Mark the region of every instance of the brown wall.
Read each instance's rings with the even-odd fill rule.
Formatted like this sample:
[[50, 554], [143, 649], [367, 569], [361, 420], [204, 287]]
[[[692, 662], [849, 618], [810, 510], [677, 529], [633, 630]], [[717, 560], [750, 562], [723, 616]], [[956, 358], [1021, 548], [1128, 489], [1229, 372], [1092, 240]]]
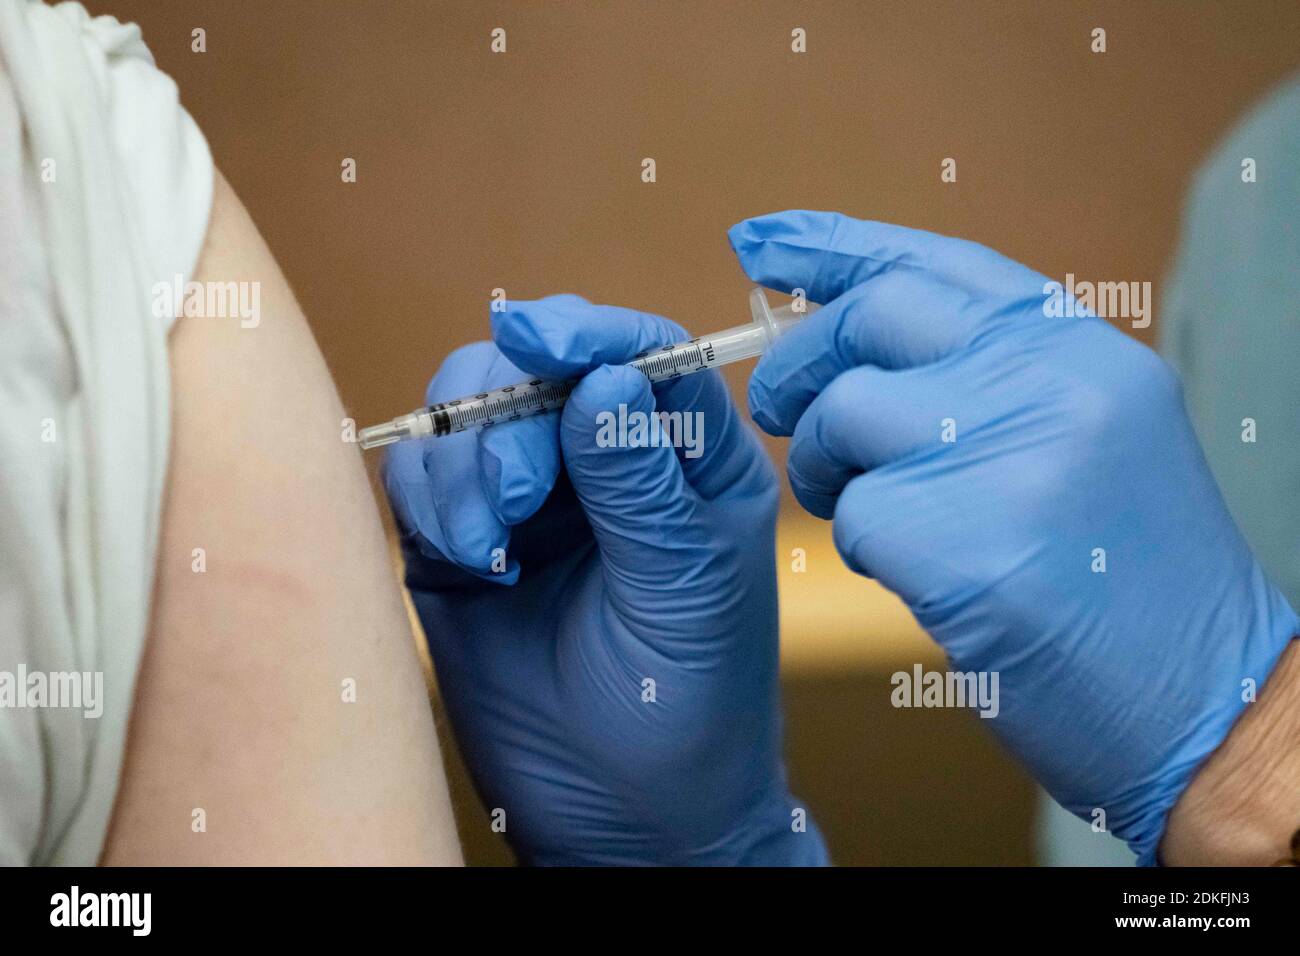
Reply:
[[[486, 335], [489, 291], [499, 285], [514, 299], [564, 291], [661, 312], [700, 332], [743, 320], [747, 287], [723, 234], [740, 217], [790, 207], [827, 208], [973, 238], [1058, 277], [1159, 281], [1170, 257], [1183, 193], [1197, 162], [1241, 111], [1300, 63], [1300, 3], [1175, 2], [605, 3], [442, 3], [317, 0], [195, 4], [164, 0], [86, 0], [89, 9], [139, 21], [160, 66], [174, 77], [226, 175], [251, 211], [301, 299], [351, 412], [363, 425], [417, 405], [427, 380], [450, 349]], [[883, 704], [888, 685], [874, 665], [833, 678], [787, 673], [792, 777], [830, 833], [837, 859], [846, 862], [1028, 861], [1029, 786], [966, 715], [938, 715], [905, 724]], [[1091, 54], [1088, 35], [1095, 25], [1107, 29], [1109, 53]], [[508, 53], [489, 53], [489, 31], [507, 29]], [[958, 183], [939, 182], [942, 158], [958, 159]], [[808, 53], [790, 53], [790, 29], [807, 29]], [[358, 183], [339, 181], [344, 156], [358, 160]], [[657, 159], [658, 183], [640, 182], [640, 160]], [[207, 53], [190, 52], [190, 30], [207, 29]], [[470, 839], [471, 859], [499, 858]]]
[[[518, 299], [565, 291], [666, 313], [698, 332], [745, 318], [745, 283], [724, 239], [725, 228], [747, 215], [791, 207], [827, 208], [977, 239], [1054, 276], [1158, 280], [1168, 261], [1185, 186], [1198, 160], [1238, 113], [1300, 63], [1300, 5], [1291, 0], [1247, 2], [1151, 2], [629, 3], [445, 3], [318, 0], [196, 4], [162, 0], [92, 0], [89, 8], [139, 22], [160, 66], [176, 78], [223, 171], [247, 204], [302, 300], [348, 405], [360, 420], [383, 419], [418, 402], [427, 379], [450, 349], [486, 335], [489, 290], [499, 286]], [[1107, 28], [1109, 53], [1089, 53], [1089, 30]], [[508, 30], [508, 53], [489, 53], [489, 30]], [[789, 52], [793, 26], [808, 30], [808, 54]], [[942, 158], [958, 159], [958, 183], [939, 183]], [[655, 157], [660, 181], [641, 184], [639, 162]], [[358, 183], [339, 182], [343, 157], [358, 161]], [[190, 53], [190, 30], [207, 29], [207, 53]]]

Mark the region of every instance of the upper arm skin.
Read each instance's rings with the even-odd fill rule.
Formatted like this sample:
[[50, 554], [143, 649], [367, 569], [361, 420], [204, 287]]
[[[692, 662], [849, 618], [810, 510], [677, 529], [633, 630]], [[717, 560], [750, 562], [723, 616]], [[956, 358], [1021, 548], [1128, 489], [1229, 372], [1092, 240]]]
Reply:
[[[102, 861], [108, 864], [243, 864], [460, 863], [460, 855], [426, 693], [373, 497], [356, 446], [341, 440], [343, 411], [327, 369], [286, 281], [236, 196], [218, 174], [207, 238], [194, 280], [260, 282], [260, 324], [242, 329], [239, 318], [179, 318], [170, 339], [173, 403], [170, 463], [158, 556], [152, 624], [141, 665], [120, 790]], [[202, 548], [206, 570], [194, 571], [195, 549]], [[348, 680], [355, 682], [355, 703], [343, 700]]]

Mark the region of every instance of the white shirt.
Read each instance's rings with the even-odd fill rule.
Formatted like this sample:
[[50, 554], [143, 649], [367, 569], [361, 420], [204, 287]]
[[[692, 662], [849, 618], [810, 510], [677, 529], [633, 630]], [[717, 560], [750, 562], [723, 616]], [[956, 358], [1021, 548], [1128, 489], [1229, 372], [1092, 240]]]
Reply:
[[157, 70], [137, 28], [106, 17], [93, 18], [76, 2], [49, 7], [35, 0], [0, 0], [0, 864], [94, 864], [100, 855], [117, 788], [135, 679], [148, 625], [169, 440], [168, 320], [153, 316], [152, 286], [191, 275], [205, 236], [212, 192], [212, 161], [201, 132], [179, 103], [175, 83]]

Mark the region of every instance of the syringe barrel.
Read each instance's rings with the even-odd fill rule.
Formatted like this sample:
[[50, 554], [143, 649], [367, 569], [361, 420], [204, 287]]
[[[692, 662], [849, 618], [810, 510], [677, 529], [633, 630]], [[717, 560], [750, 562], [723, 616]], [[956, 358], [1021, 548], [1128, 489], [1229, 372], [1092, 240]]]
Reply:
[[[533, 379], [436, 404], [361, 431], [358, 441], [366, 449], [412, 438], [437, 437], [507, 423], [560, 408], [565, 402], [578, 381]], [[818, 307], [808, 302], [798, 312], [791, 304], [771, 310], [762, 289], [754, 289], [750, 297], [753, 321], [709, 336], [648, 349], [627, 363], [657, 383], [762, 354], [778, 336]]]
[[700, 339], [700, 344], [710, 346], [717, 359], [709, 364], [721, 365], [761, 355], [782, 334], [819, 307], [815, 304], [801, 301], [802, 311], [797, 311], [793, 303], [773, 309], [769, 306], [763, 289], [757, 288], [750, 293], [750, 303], [753, 321], [747, 325], [735, 327]]
[[727, 364], [762, 354], [769, 343], [769, 332], [758, 323], [751, 323], [744, 326], [738, 326], [698, 340], [700, 345], [711, 357], [710, 366]]

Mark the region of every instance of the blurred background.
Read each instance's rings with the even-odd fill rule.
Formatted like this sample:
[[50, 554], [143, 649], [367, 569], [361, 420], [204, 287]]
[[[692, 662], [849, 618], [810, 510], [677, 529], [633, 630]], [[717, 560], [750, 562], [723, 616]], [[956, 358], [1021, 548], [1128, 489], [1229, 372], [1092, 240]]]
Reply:
[[[220, 167], [252, 214], [301, 300], [352, 417], [366, 425], [419, 405], [426, 382], [451, 349], [487, 335], [491, 289], [524, 299], [562, 291], [664, 314], [699, 332], [747, 320], [747, 282], [730, 253], [724, 230], [746, 216], [793, 207], [828, 209], [979, 240], [1055, 278], [1153, 282], [1156, 332], [1184, 192], [1199, 162], [1240, 113], [1300, 64], [1300, 5], [1293, 1], [1042, 3], [1026, 0], [861, 3], [544, 3], [303, 0], [183, 4], [165, 0], [86, 0], [89, 10], [139, 22], [161, 68], [175, 78]], [[1035, 789], [968, 711], [892, 709], [890, 674], [944, 662], [898, 600], [841, 567], [827, 525], [800, 512], [787, 492], [778, 534], [788, 755], [792, 784], [821, 825], [839, 864], [1021, 864], [1034, 862]], [[442, 722], [465, 853], [472, 864], [511, 861], [469, 786]], [[490, 52], [491, 30], [505, 28], [507, 52]], [[658, 182], [641, 182], [642, 159], [655, 159]], [[943, 159], [956, 159], [957, 182], [940, 182]], [[739, 401], [748, 365], [728, 371]], [[806, 30], [807, 53], [791, 52], [794, 28]], [[344, 158], [356, 160], [357, 182], [340, 181]], [[206, 53], [190, 50], [193, 29], [206, 30]], [[1090, 51], [1096, 27], [1106, 29], [1106, 53]], [[792, 571], [794, 548], [806, 552], [806, 571]], [[784, 443], [767, 444], [783, 465]]]

